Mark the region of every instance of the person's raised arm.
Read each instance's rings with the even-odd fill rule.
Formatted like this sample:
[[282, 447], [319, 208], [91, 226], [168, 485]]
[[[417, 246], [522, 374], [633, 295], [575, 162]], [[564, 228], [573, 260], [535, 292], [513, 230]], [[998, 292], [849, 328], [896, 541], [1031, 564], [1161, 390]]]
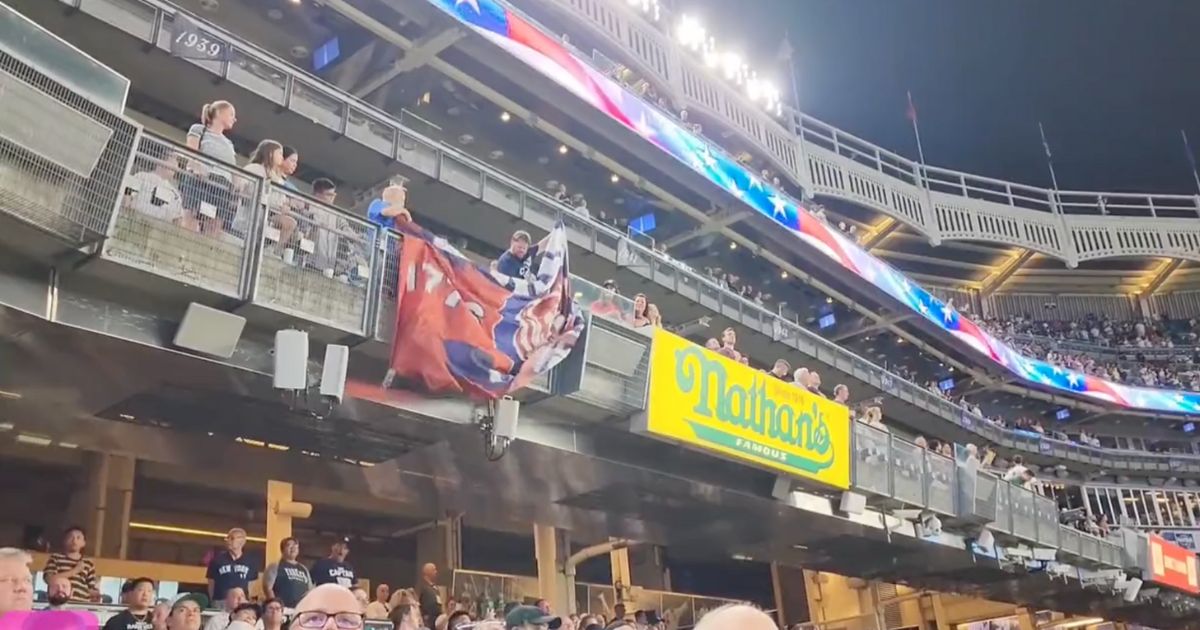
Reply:
[[411, 214], [406, 207], [407, 192], [403, 186], [397, 185], [392, 185], [385, 188], [381, 196], [384, 203], [384, 206], [380, 212], [381, 216], [393, 218], [399, 222], [407, 222], [412, 220]]

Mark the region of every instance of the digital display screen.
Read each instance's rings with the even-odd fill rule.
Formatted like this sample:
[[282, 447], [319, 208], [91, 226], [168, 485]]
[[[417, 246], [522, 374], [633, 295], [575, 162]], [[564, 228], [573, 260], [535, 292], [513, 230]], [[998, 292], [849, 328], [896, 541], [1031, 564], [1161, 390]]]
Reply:
[[938, 388], [943, 392], [951, 390], [955, 387], [955, 381], [951, 377], [946, 379], [942, 380], [938, 383]]
[[323, 44], [312, 53], [313, 69], [316, 73], [320, 71], [340, 57], [340, 42], [338, 37], [334, 37]]
[[682, 127], [676, 120], [647, 103], [568, 51], [557, 36], [541, 31], [539, 27], [498, 0], [428, 0], [436, 6], [667, 154], [671, 155], [745, 205], [766, 216], [836, 264], [863, 279], [992, 362], [1029, 383], [1123, 407], [1170, 413], [1200, 413], [1200, 393], [1124, 385], [1021, 355], [888, 264], [872, 256], [837, 229], [814, 217], [794, 200], [738, 163], [733, 157]]
[[819, 328], [822, 330], [832, 327], [836, 324], [836, 318], [834, 314], [830, 313], [831, 314], [824, 315], [819, 318], [818, 323]]
[[629, 225], [629, 229], [635, 232], [646, 234], [652, 232], [656, 227], [656, 221], [654, 213], [649, 213], [630, 220]]
[[1057, 421], [1064, 421], [1070, 419], [1070, 410], [1066, 408], [1061, 409], [1057, 410], [1055, 416]]
[[1182, 427], [1182, 431], [1185, 433], [1191, 433], [1195, 431], [1196, 427], [1195, 422], [1187, 422]]

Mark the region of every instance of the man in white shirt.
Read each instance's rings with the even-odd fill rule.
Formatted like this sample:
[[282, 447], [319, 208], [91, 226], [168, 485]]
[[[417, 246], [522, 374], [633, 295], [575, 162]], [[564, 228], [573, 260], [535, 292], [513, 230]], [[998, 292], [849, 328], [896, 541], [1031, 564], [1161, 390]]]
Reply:
[[366, 619], [388, 619], [388, 615], [390, 611], [389, 603], [390, 593], [390, 587], [386, 584], [379, 584], [376, 589], [375, 598], [366, 608]]
[[1024, 476], [1028, 469], [1023, 463], [1023, 459], [1021, 455], [1015, 455], [1012, 459], [1012, 463], [1008, 470], [1003, 474], [1003, 480], [1009, 482], [1024, 483]]
[[238, 607], [247, 601], [245, 593], [240, 587], [233, 587], [227, 591], [223, 602], [224, 606], [224, 610], [213, 615], [204, 626], [204, 630], [224, 630], [231, 622], [233, 613]]
[[128, 178], [125, 185], [129, 206], [140, 213], [165, 222], [182, 223], [185, 216], [182, 206], [181, 195], [174, 182], [175, 174], [166, 163], [156, 160], [151, 164], [148, 160], [139, 159], [140, 170]]

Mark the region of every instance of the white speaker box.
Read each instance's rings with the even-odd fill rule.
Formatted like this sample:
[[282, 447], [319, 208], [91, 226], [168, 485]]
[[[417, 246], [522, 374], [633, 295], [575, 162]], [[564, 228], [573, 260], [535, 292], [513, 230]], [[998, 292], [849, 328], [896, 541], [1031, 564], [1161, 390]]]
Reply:
[[494, 433], [497, 437], [511, 439], [515, 438], [519, 417], [520, 402], [509, 397], [505, 397], [497, 401], [494, 422]]
[[173, 340], [175, 346], [223, 358], [229, 358], [233, 353], [247, 320], [243, 317], [193, 302], [189, 304]]
[[274, 355], [274, 385], [275, 389], [294, 390], [303, 390], [307, 388], [307, 365], [309, 353], [309, 340], [306, 332], [291, 329], [277, 331], [275, 338]]
[[326, 346], [326, 349], [320, 385], [320, 394], [325, 397], [333, 397], [338, 403], [343, 399], [350, 351], [348, 346], [331, 344]]
[[1123, 592], [1123, 599], [1127, 602], [1132, 602], [1136, 601], [1143, 582], [1140, 578], [1134, 578], [1128, 579]]
[[840, 511], [850, 514], [862, 514], [865, 510], [866, 496], [850, 491], [845, 491], [842, 493], [839, 507]]
[[785, 501], [789, 499], [792, 492], [793, 482], [791, 478], [786, 476], [781, 475], [776, 477], [773, 487], [772, 494], [773, 498], [779, 501]]

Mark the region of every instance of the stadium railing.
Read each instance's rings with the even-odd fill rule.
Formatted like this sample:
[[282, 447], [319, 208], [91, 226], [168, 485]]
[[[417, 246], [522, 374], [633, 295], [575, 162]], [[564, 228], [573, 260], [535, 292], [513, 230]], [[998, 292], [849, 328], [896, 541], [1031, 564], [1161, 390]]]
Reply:
[[[1200, 472], [1200, 458], [1149, 453], [1137, 455], [1030, 436], [993, 426], [939, 395], [903, 379], [747, 299], [727, 291], [709, 279], [633, 241], [615, 229], [579, 215], [541, 191], [443, 143], [438, 143], [406, 128], [388, 114], [330, 86], [221, 29], [199, 20], [210, 33], [230, 46], [230, 62], [191, 61], [197, 66], [270, 100], [387, 157], [545, 230], [561, 216], [567, 223], [571, 242], [736, 322], [907, 403], [920, 408], [1000, 446], [1090, 464], [1110, 470], [1159, 472], [1188, 471]], [[122, 14], [119, 27], [165, 47], [177, 9], [162, 0], [118, 0], [143, 6], [143, 11]], [[371, 305], [370, 328], [373, 333], [386, 325], [383, 310]], [[379, 260], [372, 263], [372, 277], [383, 275]], [[328, 313], [314, 313], [314, 321], [328, 320]], [[81, 8], [89, 11], [105, 6], [86, 3]], [[248, 269], [241, 288], [248, 288], [251, 276]], [[351, 332], [358, 329], [345, 321], [341, 326]], [[130, 15], [145, 17], [145, 21], [130, 19]], [[317, 281], [340, 281], [321, 276]], [[760, 357], [767, 362], [776, 357]]]

